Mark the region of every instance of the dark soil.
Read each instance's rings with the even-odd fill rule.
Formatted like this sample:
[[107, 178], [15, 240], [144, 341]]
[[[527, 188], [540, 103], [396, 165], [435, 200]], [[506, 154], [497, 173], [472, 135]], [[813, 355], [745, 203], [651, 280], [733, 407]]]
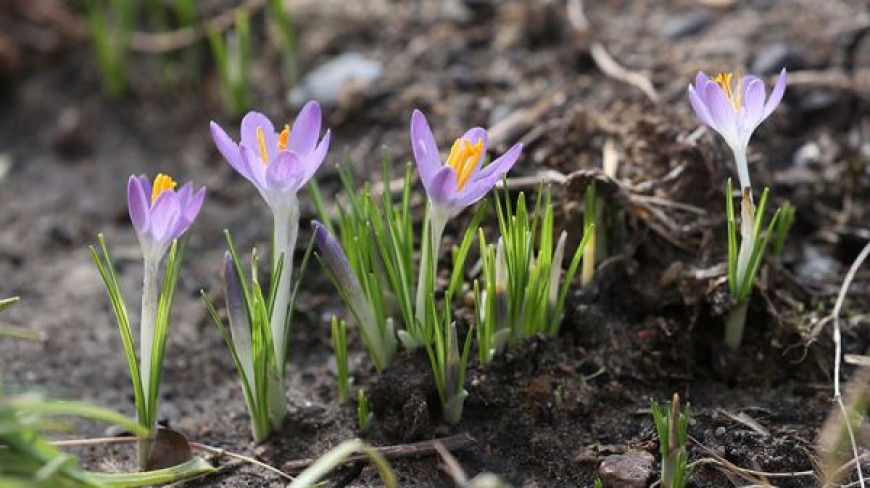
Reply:
[[[830, 309], [840, 281], [866, 239], [870, 212], [870, 13], [864, 2], [803, 0], [695, 1], [584, 1], [587, 26], [578, 30], [562, 1], [386, 2], [293, 1], [303, 73], [337, 54], [354, 51], [384, 63], [384, 74], [376, 83], [345, 93], [325, 109], [327, 127], [333, 128], [332, 164], [347, 150], [361, 179], [376, 174], [383, 144], [399, 162], [410, 157], [406, 130], [412, 108], [425, 110], [441, 144], [471, 125], [489, 126], [495, 154], [519, 139], [527, 145], [513, 176], [531, 176], [553, 169], [568, 179], [555, 187], [559, 225], [579, 240], [584, 182], [599, 177], [609, 206], [608, 254], [592, 286], [573, 292], [559, 337], [533, 339], [508, 351], [488, 368], [471, 367], [466, 386], [470, 394], [461, 424], [449, 428], [441, 423], [426, 356], [401, 354], [394, 367], [377, 377], [355, 334], [351, 345], [355, 384], [367, 387], [376, 416], [367, 440], [376, 445], [391, 445], [468, 432], [477, 442], [455, 454], [469, 474], [492, 470], [517, 486], [591, 486], [599, 462], [607, 455], [637, 448], [659, 454], [648, 403], [679, 393], [693, 408], [691, 460], [715, 454], [739, 466], [771, 472], [811, 471], [819, 429], [831, 407], [832, 353], [829, 329], [813, 330]], [[0, 54], [0, 164], [12, 163], [0, 182], [0, 296], [20, 295], [22, 302], [2, 318], [45, 333], [41, 343], [0, 339], [4, 384], [41, 389], [58, 396], [83, 399], [130, 414], [134, 412], [126, 366], [108, 300], [86, 248], [103, 232], [114, 252], [132, 310], [141, 281], [138, 247], [128, 221], [124, 192], [127, 175], [162, 171], [209, 186], [209, 200], [192, 230], [174, 311], [160, 407], [165, 422], [198, 442], [255, 455], [273, 465], [316, 456], [357, 433], [354, 407], [337, 405], [328, 319], [343, 310], [326, 280], [313, 265], [302, 291], [292, 337], [287, 396], [291, 411], [284, 430], [262, 446], [252, 446], [243, 398], [229, 353], [198, 297], [201, 287], [217, 297], [223, 246], [219, 231], [229, 227], [240, 247], [267, 246], [271, 220], [258, 194], [214, 151], [206, 125], [211, 118], [234, 129], [238, 119], [222, 116], [216, 76], [209, 66], [201, 83], [162, 90], [154, 80], [154, 56], [134, 55], [132, 96], [117, 102], [103, 97], [89, 44], [44, 18], [22, 15], [24, 1], [1, 7], [4, 40], [19, 51], [16, 64]], [[716, 134], [701, 132], [684, 92], [696, 72], [743, 69], [769, 76], [785, 64], [792, 73], [784, 104], [754, 135], [750, 159], [754, 183], [770, 186], [775, 204], [791, 199], [798, 217], [781, 260], [768, 260], [752, 299], [744, 345], [734, 353], [721, 348], [722, 321], [729, 308], [719, 264], [724, 260], [724, 180], [733, 173], [730, 155]], [[283, 100], [274, 52], [264, 47], [254, 62], [255, 106], [280, 121], [298, 110]], [[845, 353], [867, 354], [870, 274], [857, 276], [843, 321]], [[437, 456], [392, 461], [403, 486], [452, 486]], [[603, 74], [589, 50], [599, 43], [617, 62], [650, 78], [659, 98], [655, 103], [640, 90]], [[276, 477], [251, 466], [189, 484], [207, 486], [284, 486]], [[132, 469], [130, 446], [76, 450], [93, 469]], [[600, 174], [602, 147], [611, 138], [622, 155], [617, 184]], [[731, 487], [728, 477], [708, 464], [693, 471], [693, 487]], [[345, 468], [334, 477], [356, 487], [378, 484], [374, 470]], [[335, 171], [328, 162], [318, 177], [327, 190], [339, 188]], [[771, 480], [783, 487], [815, 486], [812, 476]], [[87, 426], [79, 435], [103, 436], [103, 427]], [[303, 221], [314, 216], [306, 202]], [[460, 232], [460, 218], [447, 233]]]

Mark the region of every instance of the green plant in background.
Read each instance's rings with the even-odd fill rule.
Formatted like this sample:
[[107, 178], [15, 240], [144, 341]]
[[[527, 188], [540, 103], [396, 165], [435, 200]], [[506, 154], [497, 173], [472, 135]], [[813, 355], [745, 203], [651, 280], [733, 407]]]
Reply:
[[129, 48], [137, 2], [128, 0], [88, 0], [87, 5], [88, 29], [92, 40], [98, 66], [105, 90], [111, 97], [117, 97], [124, 94], [128, 88], [127, 65], [129, 54]]
[[581, 283], [584, 287], [593, 281], [596, 262], [596, 222], [598, 218], [599, 204], [596, 194], [596, 185], [593, 180], [587, 187], [584, 197], [584, 232], [589, 232], [593, 235], [588, 241], [584, 238], [585, 244], [583, 247], [583, 259], [581, 277]]
[[[255, 252], [251, 255], [251, 281], [244, 278], [243, 266], [239, 258], [229, 232], [224, 231], [229, 251], [225, 255], [223, 272], [224, 276], [224, 293], [229, 325], [228, 329], [219, 316], [214, 305], [203, 290], [201, 295], [213, 319], [219, 328], [229, 348], [240, 377], [251, 421], [252, 434], [256, 442], [263, 442], [272, 431], [280, 429], [286, 411], [283, 380], [285, 363], [277, 356], [274, 337], [271, 327], [271, 318], [275, 312], [276, 294], [280, 288], [281, 270], [284, 264], [282, 256], [276, 266], [275, 275], [268, 294], [264, 293], [257, 274], [259, 261]], [[310, 243], [300, 266], [300, 275], [289, 299], [288, 308], [291, 312], [286, 321], [292, 324], [292, 315], [300, 281], [305, 272], [312, 248]]]
[[550, 187], [539, 192], [533, 212], [529, 214], [524, 194], [520, 194], [515, 205], [511, 205], [507, 190], [502, 198], [496, 198], [496, 212], [499, 224], [500, 236], [496, 245], [488, 244], [481, 229], [479, 238], [483, 277], [483, 287], [476, 281], [474, 287], [480, 365], [487, 364], [505, 345], [540, 333], [554, 335], [558, 333], [567, 294], [585, 251], [589, 248], [587, 244], [594, 236], [594, 225], [585, 229], [584, 236], [571, 259], [564, 279], [562, 273], [567, 233], [563, 231], [555, 243], [554, 218]]
[[781, 207], [779, 213], [779, 219], [776, 225], [775, 237], [771, 253], [775, 256], [781, 256], [783, 252], [786, 240], [795, 219], [795, 209], [787, 199]]
[[727, 318], [726, 327], [725, 344], [732, 349], [736, 349], [742, 341], [749, 301], [755, 277], [763, 260], [769, 239], [779, 219], [780, 211], [776, 212], [768, 224], [766, 232], [762, 235], [764, 214], [770, 190], [764, 189], [757, 211], [752, 201], [751, 190], [745, 188], [742, 194], [740, 229], [740, 243], [738, 248], [738, 232], [734, 212], [732, 187], [730, 178], [726, 185], [726, 201], [728, 241], [728, 270], [727, 277], [729, 293], [738, 302]]
[[370, 410], [367, 394], [364, 389], [359, 389], [357, 397], [357, 419], [359, 432], [363, 434], [367, 433], [370, 427], [371, 421], [373, 417], [373, 413]]
[[296, 83], [298, 76], [298, 67], [296, 55], [296, 37], [291, 17], [285, 0], [268, 0], [267, 5], [268, 16], [275, 28], [277, 35], [278, 44], [282, 55], [282, 72], [286, 89], [292, 86]]
[[349, 386], [347, 336], [346, 322], [333, 316], [331, 326], [333, 345], [335, 357], [338, 383], [338, 393], [339, 403], [344, 404], [349, 401], [349, 394], [348, 392]]
[[661, 487], [666, 488], [684, 488], [687, 484], [688, 480], [686, 443], [688, 438], [688, 428], [690, 417], [690, 410], [687, 404], [681, 412], [679, 395], [674, 394], [672, 401], [662, 405], [651, 400], [651, 409], [659, 440], [662, 459], [661, 466]]
[[[0, 336], [5, 336], [19, 339], [34, 340], [38, 340], [41, 336], [39, 333], [22, 327], [0, 324]], [[19, 301], [19, 297], [9, 297], [11, 298], [0, 299], [0, 312], [10, 307]]]
[[249, 107], [250, 93], [249, 79], [251, 54], [250, 41], [250, 15], [247, 10], [239, 9], [236, 14], [234, 31], [228, 32], [225, 36], [215, 29], [211, 29], [208, 34], [209, 42], [219, 75], [222, 95], [228, 112], [235, 115], [244, 112]]

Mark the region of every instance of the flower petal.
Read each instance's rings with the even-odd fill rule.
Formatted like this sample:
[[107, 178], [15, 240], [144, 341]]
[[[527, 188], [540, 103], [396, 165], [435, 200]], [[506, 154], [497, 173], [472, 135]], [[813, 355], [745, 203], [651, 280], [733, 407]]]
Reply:
[[493, 161], [482, 169], [474, 179], [478, 180], [481, 179], [488, 178], [497, 174], [499, 179], [511, 169], [518, 159], [522, 152], [523, 147], [522, 143], [518, 143], [513, 146], [505, 153], [500, 157]]
[[136, 176], [131, 176], [128, 180], [127, 193], [129, 215], [132, 223], [137, 234], [144, 232], [148, 226], [150, 218], [150, 205], [147, 197], [142, 187], [141, 182]]
[[263, 163], [262, 159], [253, 152], [254, 151], [243, 144], [239, 146], [245, 171], [249, 176], [249, 180], [261, 191], [266, 188], [265, 175], [268, 165]]
[[165, 191], [160, 194], [152, 207], [151, 214], [151, 225], [148, 233], [158, 247], [163, 249], [172, 239], [172, 233], [180, 216], [178, 201], [175, 192], [171, 191]]
[[710, 79], [705, 73], [699, 71], [696, 75], [694, 85], [695, 89], [698, 93], [703, 101], [706, 93], [706, 86]]
[[153, 188], [150, 180], [146, 174], [141, 174], [136, 177], [140, 183], [141, 186], [150, 206], [150, 199]]
[[491, 175], [487, 178], [481, 178], [467, 183], [462, 192], [451, 199], [450, 206], [457, 208], [463, 208], [472, 205], [477, 202], [490, 192], [497, 183], [498, 179], [495, 175]]
[[251, 111], [244, 116], [241, 123], [241, 139], [240, 144], [248, 147], [262, 160], [263, 156], [258, 134], [258, 128], [262, 133], [264, 145], [269, 162], [274, 160], [278, 151], [278, 138], [272, 123], [266, 116], [258, 112]]
[[738, 144], [737, 119], [737, 115], [734, 110], [721, 87], [716, 82], [708, 82], [706, 86], [706, 104], [710, 112], [712, 124], [711, 127], [715, 130], [725, 139], [728, 144], [733, 146]]
[[784, 91], [786, 86], [786, 79], [787, 75], [785, 67], [781, 71], [777, 81], [765, 105], [764, 104], [763, 118], [767, 118], [776, 108], [780, 103], [784, 95]]
[[275, 161], [269, 164], [266, 171], [266, 182], [268, 190], [271, 192], [275, 191], [283, 193], [290, 192], [296, 192], [301, 185], [305, 175], [305, 169], [299, 155], [290, 151], [281, 151]]
[[747, 76], [743, 79], [748, 79], [748, 85], [745, 86], [742, 98], [741, 117], [742, 121], [741, 126], [741, 131], [752, 131], [764, 120], [765, 90], [764, 83], [760, 80], [756, 78]]
[[420, 178], [428, 194], [431, 193], [431, 181], [441, 167], [441, 160], [435, 140], [424, 114], [419, 110], [415, 109], [412, 115], [410, 127], [410, 133], [411, 143]]
[[314, 151], [305, 158], [303, 163], [305, 170], [305, 175], [302, 184], [305, 184], [316, 172], [322, 164], [328, 151], [331, 140], [331, 131], [327, 129], [326, 133]]
[[306, 155], [315, 149], [321, 128], [322, 116], [320, 105], [315, 101], [309, 101], [302, 109], [294, 122], [289, 136], [288, 149], [301, 155]]
[[713, 121], [709, 110], [694, 86], [690, 85], [688, 87], [688, 94], [690, 103], [696, 114], [701, 119], [703, 123], [713, 128]]
[[454, 169], [450, 167], [443, 167], [435, 173], [430, 182], [430, 189], [427, 191], [430, 199], [434, 202], [443, 205], [450, 205], [452, 198], [456, 195], [457, 181], [457, 175]]
[[232, 167], [244, 177], [250, 180], [250, 175], [246, 174], [245, 166], [243, 163], [240, 150], [238, 146], [226, 133], [219, 125], [212, 121], [210, 124], [210, 130], [212, 138], [220, 154], [230, 163]]

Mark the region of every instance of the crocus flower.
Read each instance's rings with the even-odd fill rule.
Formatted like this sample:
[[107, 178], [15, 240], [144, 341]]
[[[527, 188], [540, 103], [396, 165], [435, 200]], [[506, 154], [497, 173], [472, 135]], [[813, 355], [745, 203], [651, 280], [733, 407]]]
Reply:
[[322, 117], [318, 102], [310, 101], [302, 109], [291, 127], [285, 124], [279, 134], [269, 119], [259, 112], [251, 111], [244, 116], [241, 123], [241, 139], [239, 143], [234, 142], [214, 121], [210, 123], [211, 135], [219, 151], [237, 172], [254, 184], [273, 211], [287, 203], [288, 198], [293, 199], [298, 191], [314, 174], [322, 163], [329, 148], [331, 134], [328, 129], [318, 144]]
[[734, 153], [737, 166], [741, 189], [751, 187], [746, 158], [746, 151], [752, 133], [776, 108], [782, 100], [786, 84], [786, 71], [784, 67], [769, 97], [766, 96], [764, 82], [751, 75], [742, 76], [738, 73], [736, 77], [730, 73], [721, 73], [712, 79], [702, 72], [697, 73], [694, 86], [688, 85], [688, 96], [694, 110], [702, 121], [721, 135]]
[[[429, 215], [430, 239], [425, 241], [421, 254], [421, 263], [425, 263], [430, 253], [434, 263], [437, 263], [441, 238], [447, 221], [465, 208], [477, 202], [492, 190], [495, 185], [514, 165], [522, 152], [522, 143], [515, 144], [504, 154], [484, 167], [483, 162], [486, 156], [487, 134], [483, 128], [477, 127], [470, 129], [452, 145], [447, 160], [443, 163], [432, 132], [422, 111], [414, 110], [411, 120], [410, 133], [412, 147], [419, 174], [430, 202]], [[415, 310], [417, 321], [425, 324], [425, 288], [426, 266], [421, 264], [418, 279]], [[421, 338], [417, 337], [415, 342], [421, 342]]]
[[471, 129], [454, 142], [446, 161], [442, 164], [441, 156], [430, 128], [424, 114], [418, 110], [414, 110], [411, 120], [410, 132], [412, 147], [419, 174], [427, 194], [433, 206], [438, 206], [450, 216], [475, 203], [489, 193], [498, 181], [516, 162], [522, 151], [522, 143], [515, 144], [505, 154], [483, 167], [487, 146], [487, 133], [483, 128], [477, 127]]
[[311, 224], [314, 232], [315, 242], [319, 251], [319, 260], [326, 270], [354, 319], [362, 334], [364, 343], [369, 350], [376, 367], [380, 372], [392, 362], [396, 346], [396, 340], [392, 320], [388, 318], [379, 324], [372, 306], [365, 293], [357, 276], [340, 244], [318, 220], [312, 220]]
[[205, 196], [204, 186], [194, 193], [192, 183], [188, 182], [179, 190], [175, 190], [177, 183], [170, 177], [164, 174], [158, 174], [153, 183], [144, 175], [129, 177], [127, 191], [129, 214], [144, 254], [146, 260], [159, 262], [172, 242], [179, 237], [189, 228], [201, 209]]
[[285, 124], [280, 133], [276, 131], [271, 121], [263, 114], [251, 111], [242, 118], [239, 143], [234, 142], [214, 121], [210, 125], [211, 133], [218, 150], [237, 172], [254, 184], [272, 211], [274, 219], [272, 263], [273, 271], [277, 270], [278, 261], [283, 257], [283, 267], [278, 278], [271, 320], [271, 330], [278, 364], [285, 365], [292, 272], [293, 266], [292, 259], [298, 232], [299, 206], [297, 198], [297, 191], [307, 183], [321, 165], [328, 150], [331, 137], [329, 129], [318, 143], [322, 119], [320, 106], [311, 100], [302, 109], [291, 127]]

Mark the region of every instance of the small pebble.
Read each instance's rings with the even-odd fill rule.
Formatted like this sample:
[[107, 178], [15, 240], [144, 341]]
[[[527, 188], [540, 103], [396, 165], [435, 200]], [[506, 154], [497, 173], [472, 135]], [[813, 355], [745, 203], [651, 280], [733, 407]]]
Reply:
[[702, 32], [711, 23], [712, 19], [709, 13], [704, 10], [693, 10], [695, 11], [686, 12], [672, 17], [667, 21], [662, 29], [662, 33], [668, 40], [674, 40], [698, 34]]
[[632, 450], [622, 454], [609, 456], [604, 459], [598, 469], [599, 475], [606, 488], [645, 488], [651, 475], [654, 458], [649, 452]]
[[720, 436], [724, 435], [726, 431], [725, 427], [719, 426], [721, 427], [716, 428], [713, 435]]
[[756, 53], [751, 64], [751, 73], [758, 75], [771, 75], [778, 74], [784, 67], [793, 70], [801, 68], [804, 64], [802, 59], [784, 43], [778, 43], [762, 47]]

